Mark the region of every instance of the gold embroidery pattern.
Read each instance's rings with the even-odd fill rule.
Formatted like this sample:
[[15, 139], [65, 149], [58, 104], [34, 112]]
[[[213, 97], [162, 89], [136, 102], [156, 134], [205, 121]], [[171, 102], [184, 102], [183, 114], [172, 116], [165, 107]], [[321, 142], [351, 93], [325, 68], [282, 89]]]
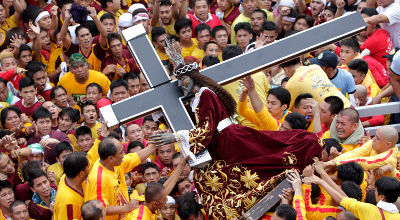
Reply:
[[297, 164], [297, 159], [295, 155], [291, 153], [287, 152], [284, 152], [284, 156], [282, 160], [282, 163], [285, 165], [293, 165]]
[[227, 165], [226, 161], [218, 160], [214, 160], [202, 168], [195, 169], [194, 178], [199, 195], [207, 214], [215, 219], [228, 219], [237, 218], [241, 216], [269, 192], [276, 187], [276, 185], [282, 181], [288, 171], [282, 172], [282, 173], [267, 180], [261, 180], [256, 172], [254, 172], [239, 164], [235, 164]]
[[202, 150], [206, 148], [202, 143], [205, 139], [211, 139], [212, 135], [213, 134], [209, 134], [211, 130], [209, 127], [209, 117], [205, 117], [205, 122], [200, 126], [190, 131], [189, 134], [190, 150], [195, 154], [199, 153]]

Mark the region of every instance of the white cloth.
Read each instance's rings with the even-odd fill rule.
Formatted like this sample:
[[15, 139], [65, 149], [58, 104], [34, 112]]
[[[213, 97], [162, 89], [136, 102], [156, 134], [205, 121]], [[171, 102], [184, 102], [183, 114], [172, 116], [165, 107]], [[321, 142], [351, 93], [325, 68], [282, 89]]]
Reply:
[[118, 22], [118, 26], [121, 27], [127, 28], [133, 26], [133, 17], [131, 13], [124, 13], [119, 17]]
[[399, 213], [399, 211], [396, 206], [392, 203], [385, 202], [381, 200], [377, 203], [377, 207], [380, 208], [385, 211], [392, 213]]
[[377, 9], [378, 13], [384, 15], [389, 19], [389, 23], [380, 23], [380, 26], [388, 32], [391, 38], [394, 45], [394, 47], [400, 47], [400, 4], [399, 2], [395, 2], [388, 6], [388, 7], [384, 8], [380, 6]]

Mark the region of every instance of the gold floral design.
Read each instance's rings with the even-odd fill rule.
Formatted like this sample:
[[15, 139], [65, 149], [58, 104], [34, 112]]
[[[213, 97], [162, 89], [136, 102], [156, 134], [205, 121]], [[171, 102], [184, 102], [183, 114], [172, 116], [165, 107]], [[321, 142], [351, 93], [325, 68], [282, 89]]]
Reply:
[[243, 183], [244, 182], [245, 187], [249, 189], [253, 188], [257, 186], [257, 182], [256, 181], [260, 179], [256, 173], [251, 174], [251, 172], [250, 170], [246, 170], [245, 172], [244, 170], [244, 175], [241, 175], [240, 179]]
[[285, 165], [293, 165], [297, 164], [297, 159], [295, 155], [291, 153], [287, 152], [284, 152], [284, 156], [282, 160], [282, 163]]
[[221, 188], [223, 184], [219, 182], [220, 178], [214, 174], [212, 178], [210, 175], [206, 175], [206, 177], [204, 177], [208, 180], [204, 182], [207, 187], [211, 187], [212, 192], [213, 191], [217, 191]]
[[196, 128], [190, 131], [189, 134], [190, 149], [195, 155], [204, 149], [205, 149], [205, 147], [201, 142], [205, 140], [209, 134], [210, 132], [209, 123], [209, 119], [207, 116], [205, 121], [202, 126]]
[[253, 196], [251, 198], [247, 197], [244, 199], [245, 206], [246, 207], [244, 208], [249, 210], [252, 206], [253, 208], [253, 205], [257, 202], [257, 198]]

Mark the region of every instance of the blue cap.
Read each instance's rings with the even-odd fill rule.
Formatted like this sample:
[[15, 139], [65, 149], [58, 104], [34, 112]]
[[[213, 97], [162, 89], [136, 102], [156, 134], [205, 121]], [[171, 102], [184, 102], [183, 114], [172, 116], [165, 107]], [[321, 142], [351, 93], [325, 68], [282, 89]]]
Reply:
[[338, 56], [333, 52], [329, 50], [326, 50], [319, 54], [320, 55], [316, 58], [313, 58], [308, 61], [312, 64], [316, 64], [322, 67], [327, 67], [336, 68], [338, 64]]
[[395, 55], [393, 57], [392, 63], [390, 68], [393, 73], [399, 76], [400, 76], [400, 51], [397, 51]]

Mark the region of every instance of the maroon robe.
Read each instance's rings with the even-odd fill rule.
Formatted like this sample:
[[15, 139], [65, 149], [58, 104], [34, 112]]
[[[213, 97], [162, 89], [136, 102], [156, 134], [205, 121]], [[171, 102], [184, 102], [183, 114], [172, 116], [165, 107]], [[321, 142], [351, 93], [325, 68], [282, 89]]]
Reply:
[[323, 148], [323, 143], [316, 135], [304, 130], [280, 131], [259, 131], [244, 126], [233, 124], [218, 132], [217, 127], [219, 122], [229, 117], [226, 108], [216, 95], [207, 88], [202, 87], [200, 97], [197, 93], [198, 105], [191, 108], [195, 110], [198, 121], [198, 127], [189, 131], [190, 151], [196, 154], [207, 148], [213, 160], [202, 168], [195, 169], [194, 181], [207, 214], [219, 219], [233, 218], [238, 217], [246, 212], [260, 199], [275, 187], [285, 176], [287, 170], [294, 168], [300, 170], [313, 162], [312, 158], [320, 155]]

